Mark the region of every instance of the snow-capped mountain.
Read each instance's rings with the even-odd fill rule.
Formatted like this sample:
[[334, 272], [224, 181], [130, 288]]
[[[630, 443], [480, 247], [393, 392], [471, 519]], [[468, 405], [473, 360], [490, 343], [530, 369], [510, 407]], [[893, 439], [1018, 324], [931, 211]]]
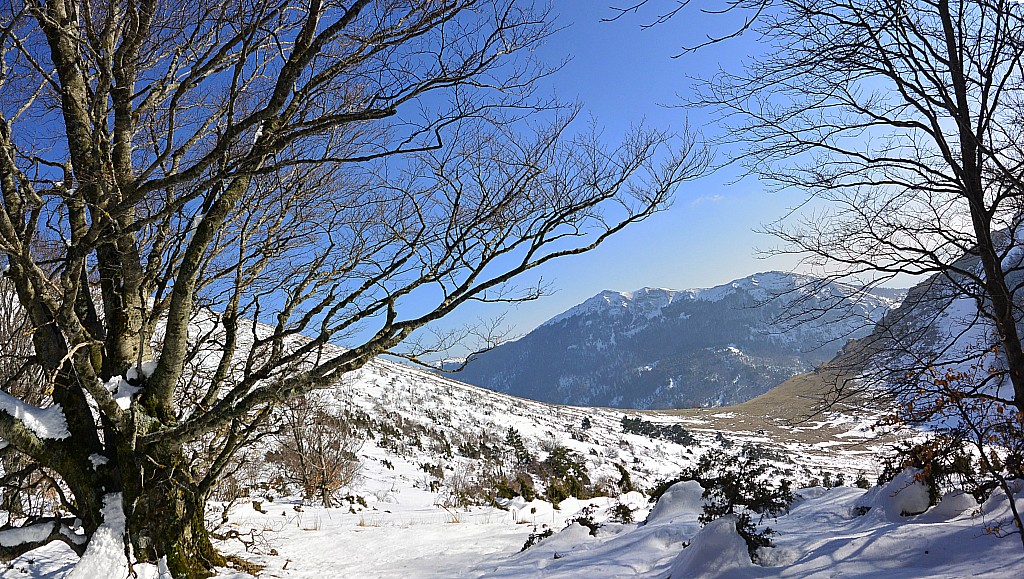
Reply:
[[712, 288], [679, 291], [649, 287], [632, 292], [605, 291], [555, 317], [522, 338], [479, 355], [455, 378], [497, 391], [551, 403], [647, 409], [726, 405], [754, 398], [798, 373], [805, 372], [832, 358], [850, 338], [864, 337], [895, 301], [847, 285], [796, 274], [767, 271]]

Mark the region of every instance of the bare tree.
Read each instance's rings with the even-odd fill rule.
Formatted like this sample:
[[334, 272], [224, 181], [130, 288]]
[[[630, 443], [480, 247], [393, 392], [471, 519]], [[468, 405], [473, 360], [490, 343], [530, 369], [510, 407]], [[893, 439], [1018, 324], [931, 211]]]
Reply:
[[318, 500], [326, 507], [334, 506], [336, 493], [343, 488], [351, 486], [357, 479], [362, 465], [356, 454], [362, 446], [363, 441], [344, 418], [326, 401], [311, 394], [286, 402], [279, 411], [281, 418], [275, 446], [267, 455], [267, 460], [277, 465], [285, 482], [296, 484], [301, 488], [307, 500]]
[[[535, 82], [550, 72], [531, 56], [553, 27], [546, 9], [513, 0], [378, 0], [132, 1], [12, 0], [0, 12], [0, 247], [32, 330], [32, 362], [46, 382], [41, 404], [0, 394], [0, 438], [60, 478], [87, 539], [103, 524], [103, 505], [124, 508], [132, 551], [142, 561], [165, 559], [174, 577], [201, 577], [222, 560], [209, 543], [203, 516], [205, 498], [234, 453], [280, 403], [332, 383], [468, 301], [529, 299], [537, 294], [508, 286], [516, 276], [554, 259], [591, 250], [612, 234], [664, 207], [676, 185], [699, 172], [706, 160], [689, 139], [639, 128], [612, 146], [598, 133], [570, 129], [578, 109], [538, 97]], [[35, 545], [4, 545], [3, 554], [10, 557]]]
[[[1024, 424], [1024, 347], [1021, 342], [1024, 298], [1024, 219], [1024, 5], [1013, 0], [744, 0], [722, 2], [721, 8], [743, 14], [739, 30], [759, 33], [770, 53], [756, 59], [740, 74], [725, 73], [701, 83], [699, 103], [714, 108], [728, 127], [723, 142], [740, 147], [732, 161], [780, 189], [793, 188], [807, 192], [811, 211], [797, 211], [767, 228], [784, 242], [778, 251], [800, 254], [808, 265], [831, 277], [860, 279], [876, 285], [903, 273], [930, 278], [876, 332], [874, 343], [862, 345], [879, 377], [896, 393], [902, 420], [938, 422], [940, 430], [980, 447], [980, 467], [999, 481], [1024, 475], [1012, 461], [986, 461], [992, 450], [1018, 452]], [[664, 8], [664, 19], [685, 8], [685, 2]], [[654, 1], [629, 7], [623, 11], [650, 9]], [[711, 35], [709, 43], [732, 35]]]
[[734, 122], [731, 137], [752, 144], [739, 160], [779, 187], [801, 187], [826, 204], [812, 214], [785, 220], [770, 228], [786, 242], [781, 250], [803, 254], [811, 265], [840, 269], [840, 275], [872, 274], [877, 282], [898, 274], [939, 275], [959, 293], [979, 300], [982, 314], [997, 330], [1006, 362], [1006, 402], [1024, 412], [1024, 359], [1017, 324], [1020, 262], [1012, 257], [1018, 250], [1024, 156], [1018, 138], [1022, 129], [1019, 105], [1024, 94], [1024, 12], [1016, 2], [930, 0], [918, 2], [879, 0], [872, 2], [788, 2], [774, 5], [764, 30], [786, 46], [752, 66], [748, 74], [706, 84], [704, 97]]

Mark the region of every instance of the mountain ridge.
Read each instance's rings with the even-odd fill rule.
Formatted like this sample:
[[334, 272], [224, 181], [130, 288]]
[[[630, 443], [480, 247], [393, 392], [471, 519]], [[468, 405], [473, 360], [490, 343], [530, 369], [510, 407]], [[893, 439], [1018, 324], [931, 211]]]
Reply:
[[854, 287], [801, 274], [763, 272], [713, 287], [684, 290], [645, 287], [631, 292], [606, 290], [548, 320], [523, 337], [475, 357], [457, 377], [466, 382], [497, 391], [551, 403], [649, 409], [731, 405], [754, 397], [792, 377], [829, 360], [852, 337], [862, 336], [895, 302]]

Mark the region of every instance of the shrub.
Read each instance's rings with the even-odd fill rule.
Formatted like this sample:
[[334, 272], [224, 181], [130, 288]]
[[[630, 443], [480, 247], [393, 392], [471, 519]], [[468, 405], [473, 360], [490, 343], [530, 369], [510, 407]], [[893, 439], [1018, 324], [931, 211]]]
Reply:
[[524, 442], [519, 432], [515, 428], [511, 427], [507, 431], [505, 440], [506, 452], [514, 468], [519, 469], [530, 466], [535, 460], [535, 458], [526, 447]]
[[538, 532], [535, 527], [533, 532], [530, 534], [521, 551], [522, 552], [535, 545], [554, 534], [554, 531], [550, 528], [545, 526], [542, 530]]
[[421, 463], [420, 468], [422, 471], [438, 480], [444, 481], [445, 476], [443, 466], [439, 464]]
[[622, 493], [628, 493], [637, 490], [633, 483], [629, 472], [623, 465], [616, 463], [614, 465], [618, 471], [620, 476], [616, 484]]
[[[772, 529], [758, 530], [757, 525], [767, 516], [773, 517], [787, 510], [793, 499], [789, 481], [783, 479], [778, 485], [773, 482], [782, 474], [781, 469], [763, 460], [762, 455], [755, 445], [745, 444], [736, 455], [728, 453], [720, 449], [712, 450], [704, 454], [693, 467], [685, 470], [677, 477], [658, 484], [652, 492], [651, 499], [654, 503], [675, 483], [687, 480], [695, 480], [702, 486], [705, 505], [698, 520], [703, 525], [728, 514], [737, 514], [736, 530], [746, 543], [751, 560], [756, 560], [757, 548], [771, 546]], [[755, 523], [752, 513], [760, 516]]]
[[545, 476], [546, 498], [557, 506], [559, 502], [567, 498], [574, 497], [582, 499], [589, 498], [589, 489], [591, 482], [585, 460], [581, 455], [567, 448], [559, 446], [553, 449], [541, 464], [541, 470]]
[[[1000, 347], [981, 342], [955, 365], [945, 364], [930, 365], [918, 372], [907, 372], [905, 388], [900, 391], [891, 415], [883, 419], [882, 425], [933, 424], [931, 438], [921, 443], [900, 448], [897, 459], [880, 478], [890, 478], [905, 467], [918, 468], [917, 478], [928, 486], [933, 505], [945, 491], [959, 490], [972, 494], [980, 503], [998, 488], [1013, 505], [1018, 480], [1024, 479], [1024, 409], [1010, 400], [1005, 399], [1001, 389], [1010, 385], [1005, 356]], [[1000, 536], [1021, 534], [1024, 527], [1021, 512], [1012, 507], [1009, 515], [999, 521], [986, 521], [985, 532]]]
[[588, 505], [580, 510], [577, 516], [567, 522], [567, 527], [575, 523], [577, 523], [584, 527], [588, 528], [590, 536], [597, 536], [597, 532], [601, 525], [594, 521], [593, 516], [595, 507], [592, 505]]
[[490, 504], [493, 500], [493, 485], [487, 483], [491, 480], [491, 473], [487, 472], [481, 465], [474, 463], [458, 463], [455, 464], [439, 489], [439, 494], [435, 501], [435, 505], [448, 509], [465, 508], [474, 505]]
[[624, 433], [628, 433], [665, 440], [671, 442], [684, 446], [691, 446], [697, 443], [696, 439], [691, 432], [679, 424], [658, 424], [637, 418], [622, 417], [621, 424]]
[[337, 413], [325, 402], [311, 395], [292, 400], [283, 405], [280, 414], [281, 425], [273, 450], [267, 454], [268, 461], [277, 465], [282, 479], [289, 483], [295, 483], [302, 489], [305, 499], [317, 499], [326, 507], [334, 506], [336, 493], [341, 489], [352, 484], [359, 475], [361, 464], [356, 455], [363, 442], [343, 416]]
[[944, 490], [952, 488], [961, 488], [975, 495], [980, 501], [984, 499], [984, 485], [978, 481], [972, 458], [963, 450], [963, 442], [953, 437], [941, 435], [937, 435], [921, 443], [897, 446], [895, 457], [887, 461], [877, 481], [881, 485], [887, 483], [906, 468], [912, 468], [919, 471], [918, 478], [927, 485], [929, 492], [929, 504], [933, 506], [938, 503]]
[[634, 519], [633, 509], [627, 505], [621, 502], [619, 502], [612, 507], [610, 519], [614, 522], [625, 524], [633, 523]]
[[510, 499], [520, 495], [525, 501], [533, 501], [537, 496], [534, 481], [528, 472], [520, 472], [511, 480], [503, 478], [498, 480], [495, 484], [495, 491], [498, 498]]
[[723, 448], [730, 448], [734, 446], [735, 442], [725, 436], [722, 432], [717, 432], [715, 439], [718, 444]]

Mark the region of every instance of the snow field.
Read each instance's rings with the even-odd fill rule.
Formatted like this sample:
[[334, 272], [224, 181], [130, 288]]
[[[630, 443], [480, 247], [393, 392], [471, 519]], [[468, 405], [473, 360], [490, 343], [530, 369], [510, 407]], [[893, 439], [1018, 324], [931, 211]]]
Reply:
[[[442, 488], [432, 490], [423, 462], [441, 466], [447, 478], [472, 466], [472, 460], [453, 451], [443, 452], [426, 440], [420, 446], [404, 439], [398, 452], [369, 438], [360, 451], [362, 475], [346, 492], [363, 499], [332, 508], [304, 505], [298, 496], [253, 496], [230, 503], [211, 503], [208, 517], [216, 523], [226, 507], [228, 523], [214, 529], [221, 552], [263, 566], [259, 578], [450, 578], [465, 577], [542, 578], [697, 577], [1024, 577], [1019, 537], [998, 538], [984, 532], [987, 522], [1005, 520], [1009, 503], [997, 493], [984, 506], [963, 495], [951, 495], [923, 514], [903, 516], [920, 511], [922, 491], [907, 473], [885, 487], [868, 491], [849, 487], [803, 489], [788, 514], [763, 521], [776, 531], [774, 548], [760, 554], [770, 566], [753, 566], [727, 519], [701, 529], [697, 519], [702, 509], [699, 485], [684, 482], [671, 489], [653, 511], [642, 494], [562, 501], [557, 509], [546, 501], [503, 500], [502, 507], [445, 508]], [[782, 453], [797, 482], [822, 470], [845, 474], [850, 482], [859, 471], [873, 478], [878, 460], [871, 452], [838, 452], [828, 444], [806, 444], [742, 430], [717, 432], [705, 421], [650, 413], [638, 414], [602, 409], [551, 406], [490, 392], [381, 360], [347, 377], [339, 386], [320, 394], [343, 408], [358, 409], [376, 418], [424, 425], [454, 441], [486, 433], [499, 439], [511, 426], [541, 460], [553, 445], [565, 445], [585, 458], [592, 480], [619, 476], [616, 464], [626, 467], [637, 486], [647, 489], [691, 464], [701, 453], [719, 446], [755, 442]], [[115, 577], [108, 569], [127, 564], [124, 554], [101, 540], [81, 562], [66, 546], [57, 543], [29, 553], [0, 570], [0, 578], [64, 578], [79, 562], [78, 576]], [[622, 431], [623, 414], [657, 424], [683, 424], [698, 441], [690, 446]], [[621, 503], [630, 505], [636, 523], [613, 522], [611, 510]], [[140, 578], [162, 579], [159, 565], [136, 566]], [[869, 434], [859, 421], [830, 416], [863, 437]], [[554, 534], [521, 553], [529, 536], [550, 529]], [[250, 575], [224, 568], [218, 579], [240, 579]], [[118, 510], [109, 512], [109, 533], [118, 534]], [[582, 516], [599, 525], [596, 532], [572, 520]], [[718, 411], [716, 425], [734, 419]], [[1024, 510], [1024, 495], [1017, 495], [1018, 507]]]

